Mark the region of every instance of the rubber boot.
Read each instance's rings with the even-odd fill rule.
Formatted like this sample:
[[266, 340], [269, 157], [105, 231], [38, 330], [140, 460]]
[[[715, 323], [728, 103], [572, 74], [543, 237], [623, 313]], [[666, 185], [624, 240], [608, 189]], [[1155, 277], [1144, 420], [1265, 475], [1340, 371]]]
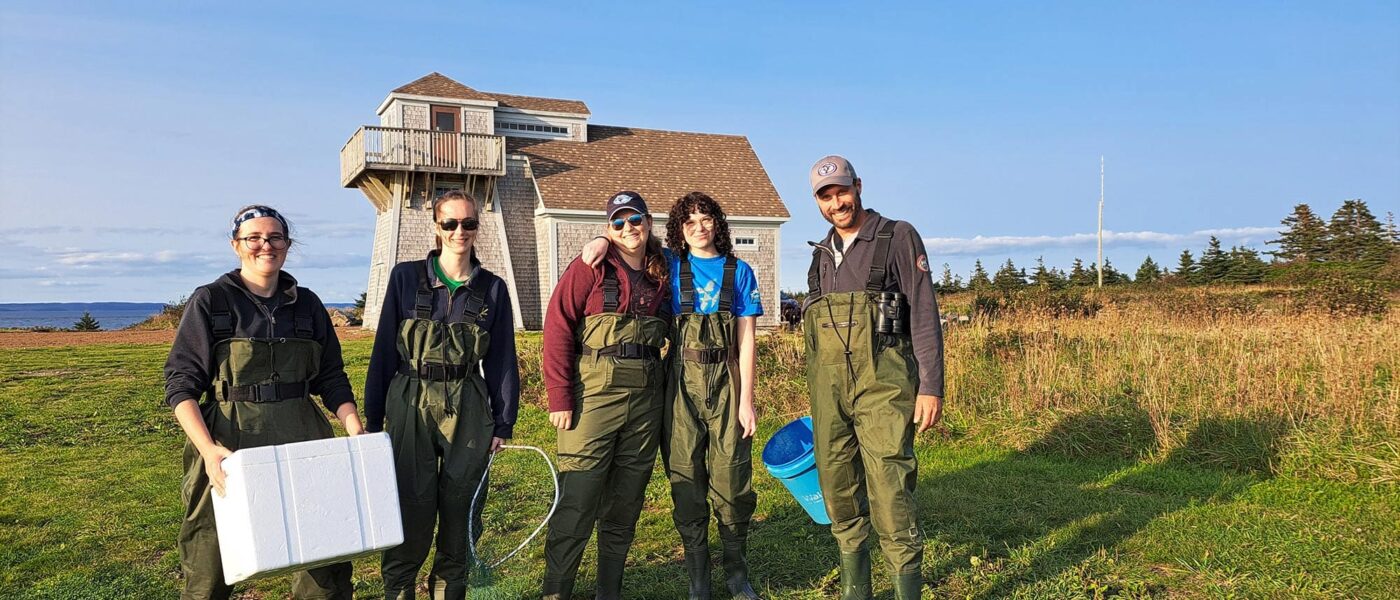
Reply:
[[685, 548], [685, 566], [689, 581], [689, 591], [688, 596], [689, 600], [709, 600], [711, 596], [711, 564], [708, 547]]
[[894, 578], [894, 584], [895, 596], [897, 600], [919, 600], [921, 597], [923, 582], [922, 574], [918, 572], [908, 574], [898, 575]]
[[727, 588], [733, 599], [748, 600], [756, 600], [760, 598], [751, 587], [746, 559], [746, 537], [744, 533], [728, 535], [722, 535], [722, 563], [725, 570]]
[[[565, 581], [557, 582], [547, 581], [543, 582], [543, 596], [542, 600], [571, 600], [573, 592], [574, 582], [572, 579]], [[406, 600], [412, 600], [411, 594]]]
[[625, 563], [625, 558], [609, 558], [599, 557], [598, 562], [595, 600], [620, 600], [621, 596], [623, 575]]
[[872, 596], [870, 555], [868, 549], [863, 549], [857, 552], [841, 554], [841, 567], [840, 571], [841, 585], [841, 600], [870, 600]]

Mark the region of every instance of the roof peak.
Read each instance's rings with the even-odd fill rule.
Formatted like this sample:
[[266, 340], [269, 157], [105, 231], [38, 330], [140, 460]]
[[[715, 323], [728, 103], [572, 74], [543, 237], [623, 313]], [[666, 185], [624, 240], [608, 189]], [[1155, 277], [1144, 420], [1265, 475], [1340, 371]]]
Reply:
[[588, 115], [590, 111], [583, 101], [501, 93], [485, 92], [474, 89], [438, 72], [434, 71], [409, 83], [395, 89], [390, 93], [495, 102], [499, 106], [510, 108]]

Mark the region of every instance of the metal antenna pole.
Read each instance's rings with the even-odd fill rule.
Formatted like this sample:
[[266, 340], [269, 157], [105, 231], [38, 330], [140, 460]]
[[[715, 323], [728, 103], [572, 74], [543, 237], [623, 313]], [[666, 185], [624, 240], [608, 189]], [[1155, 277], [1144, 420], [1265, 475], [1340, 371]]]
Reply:
[[1101, 170], [1100, 174], [1101, 192], [1098, 208], [1098, 245], [1097, 268], [1097, 285], [1100, 289], [1103, 285], [1103, 267], [1104, 263], [1103, 252], [1103, 217], [1104, 195], [1104, 158], [1101, 154]]

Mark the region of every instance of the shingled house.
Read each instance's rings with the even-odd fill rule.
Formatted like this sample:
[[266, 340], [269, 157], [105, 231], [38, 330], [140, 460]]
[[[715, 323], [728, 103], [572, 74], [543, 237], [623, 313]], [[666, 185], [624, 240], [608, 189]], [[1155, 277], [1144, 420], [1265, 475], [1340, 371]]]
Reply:
[[360, 189], [377, 211], [364, 323], [375, 327], [390, 269], [397, 263], [424, 258], [433, 244], [430, 199], [450, 189], [465, 189], [481, 202], [481, 224], [475, 249], [484, 266], [505, 279], [515, 300], [516, 324], [525, 329], [541, 329], [546, 305], [556, 281], [587, 240], [603, 231], [604, 214], [600, 207], [608, 196], [623, 189], [641, 192], [655, 213], [656, 234], [664, 236], [665, 214], [674, 201], [692, 190], [705, 191], [721, 203], [729, 215], [736, 254], [754, 267], [767, 312], [759, 325], [777, 325], [779, 314], [779, 228], [790, 216], [748, 141], [742, 136], [666, 131], [589, 124], [590, 109], [581, 101], [480, 92], [436, 72], [393, 90], [378, 108], [380, 125], [359, 127], [341, 150], [341, 185]]

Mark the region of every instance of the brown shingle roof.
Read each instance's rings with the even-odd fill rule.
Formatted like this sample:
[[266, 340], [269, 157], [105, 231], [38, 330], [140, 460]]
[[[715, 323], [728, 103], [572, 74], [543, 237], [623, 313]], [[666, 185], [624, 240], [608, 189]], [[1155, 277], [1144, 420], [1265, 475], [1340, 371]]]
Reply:
[[501, 106], [522, 109], [587, 115], [591, 113], [583, 101], [482, 92], [464, 85], [437, 72], [436, 71], [392, 91], [397, 93], [448, 98], [495, 101]]
[[572, 209], [602, 211], [602, 202], [619, 190], [633, 190], [647, 198], [652, 212], [663, 213], [678, 199], [690, 191], [701, 190], [714, 198], [733, 216], [790, 217], [789, 213], [747, 139], [739, 136], [680, 132], [590, 125], [588, 143], [506, 137], [509, 151], [528, 156], [545, 207], [549, 209]]
[[523, 96], [495, 93], [488, 93], [493, 99], [497, 100], [500, 106], [529, 110], [547, 111], [574, 114], [588, 115], [591, 113], [583, 101], [573, 100]]
[[456, 98], [476, 100], [495, 100], [491, 95], [473, 89], [436, 72], [434, 72], [396, 89], [392, 93], [398, 93], [449, 98]]

